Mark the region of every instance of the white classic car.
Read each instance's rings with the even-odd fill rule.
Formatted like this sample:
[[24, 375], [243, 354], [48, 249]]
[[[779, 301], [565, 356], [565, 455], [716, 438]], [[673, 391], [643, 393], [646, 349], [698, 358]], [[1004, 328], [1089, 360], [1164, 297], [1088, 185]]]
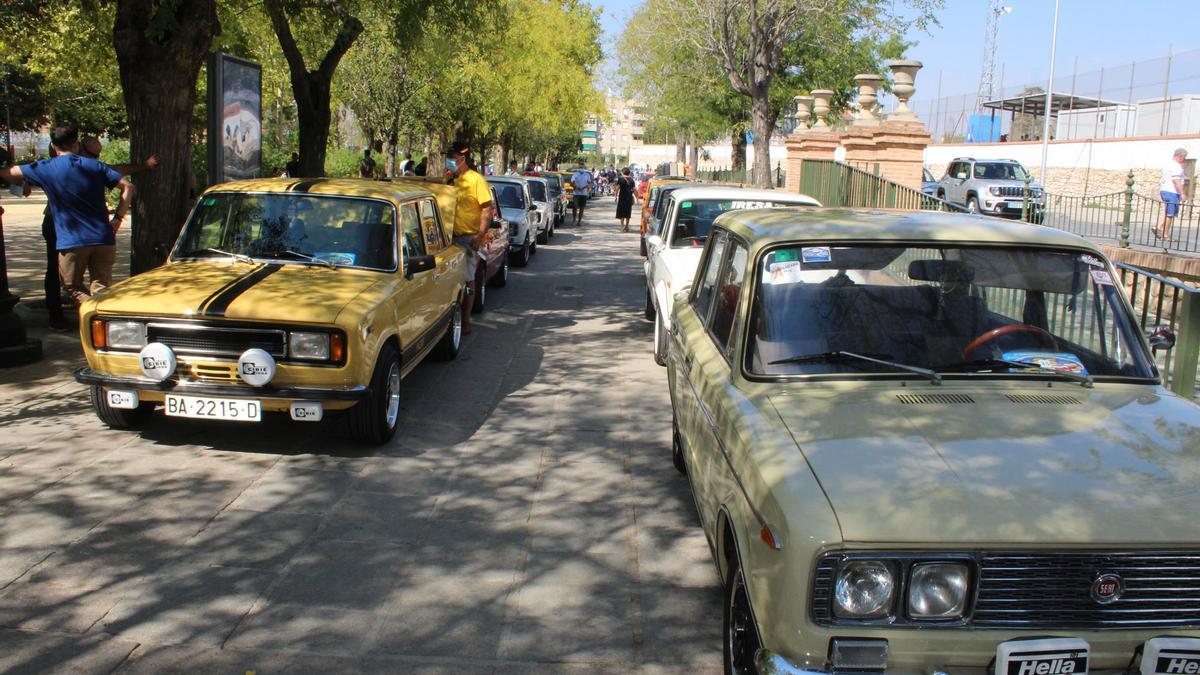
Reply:
[[554, 235], [555, 224], [554, 211], [554, 202], [550, 195], [550, 189], [547, 179], [541, 177], [529, 176], [526, 179], [530, 196], [537, 209], [536, 213], [537, 243], [547, 243]]
[[734, 210], [782, 207], [820, 207], [816, 200], [805, 195], [778, 191], [731, 187], [705, 186], [701, 187], [681, 187], [668, 193], [660, 207], [664, 216], [651, 222], [656, 231], [648, 231], [646, 237], [648, 256], [644, 264], [647, 286], [644, 317], [655, 322], [653, 353], [656, 364], [665, 365], [666, 337], [669, 331], [673, 296], [692, 282], [708, 232], [715, 218], [725, 212]]
[[530, 195], [526, 178], [515, 176], [493, 176], [486, 179], [494, 186], [497, 194], [499, 211], [503, 219], [509, 223], [509, 252], [514, 264], [519, 267], [527, 265], [531, 256], [536, 253], [537, 239], [537, 208]]

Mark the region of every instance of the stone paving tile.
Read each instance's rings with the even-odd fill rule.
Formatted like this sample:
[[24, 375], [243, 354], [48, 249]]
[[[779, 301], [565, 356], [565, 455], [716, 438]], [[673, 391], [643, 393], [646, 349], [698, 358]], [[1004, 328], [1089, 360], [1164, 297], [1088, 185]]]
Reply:
[[352, 492], [343, 499], [325, 519], [325, 525], [319, 534], [320, 538], [353, 541], [382, 542], [394, 544], [410, 544], [418, 541], [436, 502], [436, 497], [428, 495], [399, 495], [363, 492]]
[[11, 673], [70, 673], [74, 674], [109, 673], [125, 660], [137, 646], [136, 642], [101, 634], [85, 636], [73, 636], [0, 629], [0, 672]]
[[429, 522], [429, 526], [406, 571], [406, 577], [435, 583], [440, 579], [448, 578], [471, 583], [486, 582], [512, 582], [527, 554], [529, 535], [526, 521], [497, 521], [475, 520], [464, 521], [436, 519]]
[[270, 570], [280, 570], [316, 531], [322, 521], [318, 515], [264, 512], [226, 509], [210, 522], [203, 531], [188, 540], [189, 556], [192, 561], [232, 567], [243, 567]]
[[324, 607], [317, 611], [303, 604], [268, 603], [247, 616], [224, 644], [227, 649], [249, 649], [310, 652], [315, 654], [352, 657], [361, 653], [368, 635], [377, 619], [377, 614], [371, 611]]
[[230, 508], [257, 511], [269, 511], [283, 513], [326, 513], [348, 492], [354, 476], [343, 472], [332, 472], [315, 469], [305, 469], [287, 465], [275, 464], [262, 475], [230, 504]]
[[270, 602], [311, 606], [318, 613], [328, 606], [361, 610], [374, 610], [385, 604], [389, 592], [399, 581], [413, 554], [410, 546], [371, 542], [317, 540], [298, 553], [289, 564], [284, 576], [273, 588], [270, 594]]
[[512, 585], [510, 581], [444, 576], [437, 578], [413, 579], [402, 585], [392, 597], [391, 605], [382, 613], [377, 630], [371, 637], [367, 650], [372, 654], [396, 654], [414, 656], [435, 656], [486, 661], [496, 659], [508, 599]]

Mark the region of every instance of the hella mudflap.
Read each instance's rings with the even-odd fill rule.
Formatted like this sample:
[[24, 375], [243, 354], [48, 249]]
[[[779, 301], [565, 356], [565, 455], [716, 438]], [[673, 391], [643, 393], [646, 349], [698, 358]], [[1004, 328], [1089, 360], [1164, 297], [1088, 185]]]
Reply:
[[[1079, 675], [1089, 672], [1090, 645], [1082, 639], [1066, 637], [1050, 637], [1012, 640], [998, 645], [992, 673], [996, 675]], [[1200, 638], [1159, 637], [1148, 640], [1133, 653], [1126, 673], [1131, 672], [1136, 662], [1140, 675], [1200, 675]]]

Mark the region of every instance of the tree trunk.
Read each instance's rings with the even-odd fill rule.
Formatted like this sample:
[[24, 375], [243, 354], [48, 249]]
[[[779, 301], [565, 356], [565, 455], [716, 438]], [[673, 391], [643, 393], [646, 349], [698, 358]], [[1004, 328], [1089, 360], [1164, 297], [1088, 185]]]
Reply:
[[690, 168], [690, 176], [697, 176], [699, 158], [699, 152], [700, 148], [695, 134], [691, 134], [689, 146], [687, 163]]
[[733, 172], [745, 172], [747, 157], [747, 148], [744, 130], [736, 126], [731, 138], [732, 141], [731, 168]]
[[293, 35], [281, 0], [266, 0], [263, 5], [278, 39], [289, 67], [290, 78], [298, 114], [299, 175], [305, 177], [324, 176], [324, 167], [331, 120], [331, 85], [334, 74], [341, 59], [365, 28], [356, 17], [345, 14], [339, 17], [341, 23], [333, 43], [322, 59], [316, 70], [309, 72]]
[[164, 3], [153, 0], [118, 0], [112, 37], [129, 121], [131, 162], [141, 162], [155, 152], [159, 157], [158, 169], [138, 175], [134, 180], [137, 189], [132, 212], [131, 274], [137, 274], [162, 265], [191, 207], [190, 180], [191, 175], [189, 133], [196, 96], [196, 82], [214, 36], [221, 34], [215, 0], [179, 0], [173, 3]]
[[682, 134], [676, 133], [676, 161], [681, 163], [686, 161], [686, 140]]
[[755, 154], [753, 177], [755, 187], [766, 188], [773, 186], [769, 156], [770, 138], [774, 125], [769, 112], [768, 92], [767, 87], [755, 87], [751, 104], [752, 126], [754, 136], [753, 143]]

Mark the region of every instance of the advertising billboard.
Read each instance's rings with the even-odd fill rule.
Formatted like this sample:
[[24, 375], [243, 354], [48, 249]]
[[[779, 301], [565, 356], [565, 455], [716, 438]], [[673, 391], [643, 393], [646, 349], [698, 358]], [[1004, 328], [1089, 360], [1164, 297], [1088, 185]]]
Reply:
[[261, 65], [222, 53], [214, 53], [209, 56], [208, 71], [208, 185], [230, 181], [259, 177], [261, 173], [262, 155], [261, 98]]

